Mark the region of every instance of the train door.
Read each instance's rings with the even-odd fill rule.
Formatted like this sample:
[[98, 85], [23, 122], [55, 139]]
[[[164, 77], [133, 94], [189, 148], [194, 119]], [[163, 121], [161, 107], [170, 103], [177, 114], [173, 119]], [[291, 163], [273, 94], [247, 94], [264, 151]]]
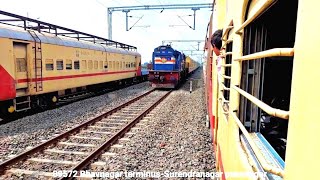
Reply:
[[26, 91], [26, 90], [28, 87], [28, 81], [27, 62], [27, 45], [26, 43], [14, 42], [13, 45], [13, 58], [15, 62], [16, 85], [16, 89], [20, 89]]
[[141, 76], [141, 61], [140, 56], [135, 56], [135, 60], [137, 67], [136, 66], [137, 70], [137, 76]]

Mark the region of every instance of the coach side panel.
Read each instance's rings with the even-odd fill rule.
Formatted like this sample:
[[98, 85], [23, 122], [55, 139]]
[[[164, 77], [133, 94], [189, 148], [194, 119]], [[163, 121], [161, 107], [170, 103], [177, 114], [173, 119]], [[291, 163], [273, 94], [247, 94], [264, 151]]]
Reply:
[[[110, 53], [100, 51], [61, 46], [48, 44], [42, 44], [43, 79], [43, 91], [36, 93], [34, 89], [30, 89], [32, 93], [30, 94], [37, 94], [79, 87], [124, 79], [134, 77], [136, 72], [134, 67], [124, 66], [124, 64], [132, 61], [130, 56], [110, 52]], [[34, 71], [33, 65], [28, 67], [29, 71]]]

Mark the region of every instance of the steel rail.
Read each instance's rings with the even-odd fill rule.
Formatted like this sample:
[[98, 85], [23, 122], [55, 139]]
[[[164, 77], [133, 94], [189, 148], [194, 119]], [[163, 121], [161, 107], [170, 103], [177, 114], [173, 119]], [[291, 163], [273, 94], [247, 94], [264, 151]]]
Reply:
[[[90, 163], [101, 155], [109, 148], [127, 132], [144, 117], [152, 110], [169, 95], [172, 91], [172, 90], [168, 92], [165, 95], [160, 98], [143, 112], [138, 115], [129, 123], [125, 125], [124, 126], [122, 129], [117, 132], [103, 144], [93, 152], [89, 155], [82, 161], [80, 162], [72, 168], [73, 169], [67, 172], [75, 172], [79, 173], [83, 168], [87, 167]], [[75, 177], [65, 177], [61, 179], [72, 179]]]
[[76, 132], [77, 132], [86, 127], [108, 116], [130, 104], [144, 97], [154, 91], [156, 90], [154, 89], [151, 90], [129, 101], [124, 103], [119, 106], [114, 108], [103, 114], [97, 117], [87, 121], [63, 133], [39, 145], [12, 158], [0, 164], [0, 175], [2, 175], [8, 167], [16, 163], [25, 159], [29, 156], [41, 151], [42, 151], [47, 147], [51, 145], [56, 143], [62, 139], [67, 137], [71, 135]]

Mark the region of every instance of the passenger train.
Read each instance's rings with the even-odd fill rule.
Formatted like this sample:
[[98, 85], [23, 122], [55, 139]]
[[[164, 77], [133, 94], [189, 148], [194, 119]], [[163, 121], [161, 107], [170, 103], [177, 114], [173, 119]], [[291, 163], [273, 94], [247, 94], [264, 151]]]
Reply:
[[161, 88], [176, 88], [181, 82], [185, 80], [188, 75], [193, 72], [199, 67], [199, 63], [198, 63], [189, 57], [179, 51], [172, 48], [171, 45], [163, 45], [154, 49], [152, 56], [152, 61], [151, 68], [149, 71], [149, 80], [151, 83], [152, 87]]
[[[208, 25], [205, 50], [207, 59], [204, 68], [208, 114], [216, 160], [217, 171], [221, 172], [221, 179], [319, 179], [318, 164], [320, 160], [320, 143], [318, 139], [320, 135], [319, 108], [320, 96], [318, 90], [320, 86], [319, 55], [320, 30], [319, 11], [320, 3], [316, 1], [281, 0], [213, 0], [214, 7]], [[217, 58], [210, 43], [212, 34], [219, 29], [223, 29], [221, 55], [222, 61], [221, 66], [215, 62]]]
[[[56, 103], [60, 97], [83, 91], [94, 91], [100, 88], [113, 87], [122, 83], [130, 83], [141, 79], [141, 57], [135, 47], [62, 27], [21, 16], [1, 11], [0, 14], [23, 21], [25, 26], [17, 27], [7, 25], [7, 21], [0, 21], [3, 24], [0, 28], [0, 108], [0, 117], [5, 118], [11, 113], [28, 110], [37, 107], [45, 107]], [[26, 22], [34, 23], [37, 25], [28, 27]]]

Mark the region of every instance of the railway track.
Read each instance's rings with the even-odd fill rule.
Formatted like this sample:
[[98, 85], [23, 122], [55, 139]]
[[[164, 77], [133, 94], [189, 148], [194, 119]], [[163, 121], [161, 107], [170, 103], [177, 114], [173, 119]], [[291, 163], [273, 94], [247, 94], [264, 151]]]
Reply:
[[[8, 123], [24, 117], [32, 115], [38, 113], [48, 110], [49, 110], [66, 105], [67, 105], [74, 102], [97, 96], [107, 93], [119, 90], [123, 88], [125, 88], [135, 84], [129, 84], [119, 85], [113, 88], [97, 90], [95, 91], [85, 91], [71, 94], [63, 96], [59, 96], [58, 101], [57, 103], [52, 106], [40, 107], [27, 111], [17, 112], [14, 114], [8, 115], [5, 119], [1, 119], [4, 117], [0, 117], [0, 125]], [[141, 82], [137, 82], [139, 83], [135, 83], [138, 84]], [[145, 80], [141, 81], [144, 82]]]
[[[91, 119], [63, 133], [52, 138], [33, 148], [26, 151], [0, 164], [0, 179], [5, 179], [13, 177], [32, 179], [37, 178], [52, 178], [59, 176], [66, 179], [68, 178], [72, 178], [79, 175], [80, 170], [83, 170], [90, 166], [99, 165], [103, 165], [103, 162], [93, 162], [101, 156], [105, 155], [107, 150], [114, 145], [132, 128], [164, 99], [172, 92], [170, 91], [158, 91], [152, 90], [127, 102], [93, 119]], [[63, 171], [68, 173], [66, 174], [53, 174], [58, 171]]]

